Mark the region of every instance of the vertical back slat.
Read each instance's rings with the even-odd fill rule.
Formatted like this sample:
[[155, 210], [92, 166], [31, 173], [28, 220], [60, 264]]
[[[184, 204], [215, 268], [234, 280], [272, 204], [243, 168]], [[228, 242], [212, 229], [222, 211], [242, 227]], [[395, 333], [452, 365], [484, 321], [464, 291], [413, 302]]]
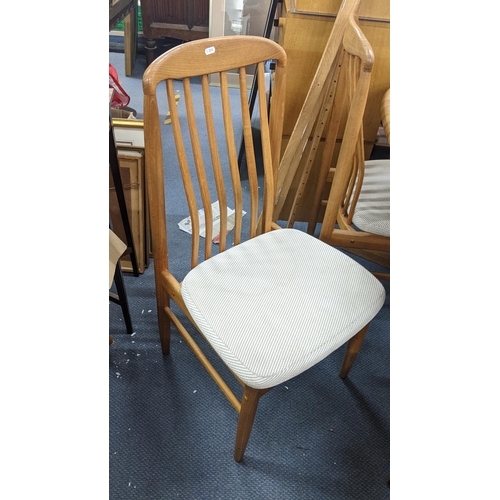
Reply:
[[242, 220], [242, 198], [241, 181], [239, 171], [238, 158], [236, 150], [234, 131], [230, 103], [227, 76], [226, 72], [222, 72], [220, 76], [221, 87], [220, 87], [222, 103], [223, 117], [228, 157], [233, 191], [235, 215], [234, 236], [234, 245], [239, 244], [241, 240]]
[[177, 108], [175, 98], [173, 80], [169, 79], [166, 82], [169, 107], [172, 121], [172, 130], [176, 147], [178, 160], [187, 201], [192, 223], [191, 267], [195, 267], [198, 262], [199, 240], [199, 221], [195, 195], [189, 170], [189, 165], [187, 160]]
[[272, 162], [269, 122], [267, 110], [266, 85], [265, 86], [264, 66], [264, 62], [259, 62], [257, 66], [258, 97], [260, 117], [260, 130], [262, 149], [262, 155], [264, 174], [264, 188], [263, 197], [264, 201], [263, 220], [262, 228], [265, 233], [271, 229], [272, 213], [265, 208], [273, 204], [274, 194], [274, 174]]
[[[272, 111], [269, 118], [269, 127], [270, 141], [272, 153], [272, 166], [273, 170], [272, 185], [273, 194], [272, 198], [273, 204], [276, 197], [276, 191], [277, 187], [279, 166], [281, 155], [281, 148], [283, 133], [283, 123], [285, 107], [286, 83], [286, 76], [285, 67], [281, 61], [276, 61], [274, 77], [274, 83], [272, 89], [272, 94], [270, 99]], [[263, 210], [264, 215], [268, 209], [273, 212], [273, 206], [266, 206], [264, 203]], [[260, 225], [259, 230], [263, 227]]]
[[[348, 187], [346, 197], [344, 201], [344, 213], [347, 218], [347, 223], [351, 224], [358, 198], [362, 187], [364, 176], [364, 148], [363, 127], [361, 126], [357, 135], [354, 153], [353, 155], [351, 176]], [[349, 79], [351, 83], [348, 90], [350, 100], [354, 100], [358, 82], [361, 72], [361, 61], [358, 57], [350, 56]]]
[[194, 161], [205, 217], [205, 259], [208, 259], [211, 255], [212, 225], [208, 223], [211, 219], [212, 215], [211, 210], [211, 203], [202, 151], [201, 147], [193, 102], [193, 98], [191, 88], [191, 84], [189, 78], [185, 78], [183, 81], [185, 97], [185, 101], [188, 124]]
[[364, 140], [363, 127], [361, 127], [359, 133], [354, 156], [354, 161], [355, 179], [354, 177], [355, 185], [352, 196], [350, 197], [349, 204], [347, 207], [347, 223], [352, 225], [352, 220], [354, 215], [356, 206], [360, 195], [364, 180], [365, 169]]
[[[221, 183], [221, 191], [222, 199], [219, 195], [219, 206], [220, 210], [219, 225], [219, 251], [222, 252], [226, 249], [227, 223], [227, 199], [225, 182], [220, 163], [218, 165], [214, 165], [214, 169], [217, 168], [217, 175], [220, 179]], [[219, 87], [221, 98], [222, 108], [224, 111], [224, 82], [226, 79], [226, 73], [224, 72], [219, 73], [220, 87]], [[224, 129], [225, 127], [225, 112], [223, 111], [223, 115]], [[213, 142], [213, 147], [218, 147], [217, 142]], [[227, 145], [226, 147], [226, 153], [227, 151]], [[227, 144], [227, 137], [226, 142]]]
[[245, 68], [239, 68], [239, 86], [242, 121], [242, 130], [244, 143], [246, 163], [249, 181], [250, 199], [250, 239], [256, 236], [258, 209], [258, 189], [257, 170], [254, 149], [254, 144], [252, 132], [250, 112], [248, 104], [248, 97], [246, 79], [246, 72]]
[[[226, 242], [227, 222], [227, 203], [226, 194], [223, 176], [221, 169], [220, 158], [214, 122], [213, 115], [208, 78], [208, 75], [203, 75], [201, 79], [202, 87], [202, 91], [204, 107], [209, 146], [215, 183], [219, 203], [220, 215], [220, 235], [219, 252], [225, 251]], [[210, 208], [210, 220], [206, 219], [206, 224], [212, 226], [213, 222], [212, 212]], [[206, 244], [212, 246], [212, 240], [207, 239]], [[208, 213], [206, 207], [204, 212]]]
[[[347, 86], [346, 91], [348, 98], [349, 105], [351, 107], [357, 85], [357, 80], [359, 77], [359, 69], [358, 58], [350, 54], [349, 53], [346, 68], [346, 72]], [[344, 216], [348, 213], [354, 190], [358, 173], [358, 165], [356, 159], [356, 151], [359, 138], [359, 134], [354, 147], [354, 152], [350, 161], [350, 176], [347, 185], [345, 197], [342, 204], [343, 212]]]

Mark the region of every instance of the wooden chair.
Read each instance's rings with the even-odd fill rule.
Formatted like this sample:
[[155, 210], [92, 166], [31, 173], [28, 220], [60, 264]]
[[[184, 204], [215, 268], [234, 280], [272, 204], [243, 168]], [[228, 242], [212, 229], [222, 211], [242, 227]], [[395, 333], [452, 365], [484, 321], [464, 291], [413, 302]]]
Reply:
[[[299, 178], [298, 187], [293, 194], [293, 202], [287, 220], [287, 227], [293, 227], [308, 184], [310, 168], [320, 150], [322, 155], [312, 204], [308, 208], [308, 234], [314, 234], [318, 223], [322, 222], [319, 238], [329, 244], [344, 248], [388, 267], [388, 254], [390, 247], [390, 203], [389, 160], [364, 161], [363, 120], [374, 60], [374, 55], [371, 46], [359, 27], [356, 13], [360, 0], [345, 0], [344, 7], [334, 25], [327, 48], [278, 169], [278, 194], [274, 209], [274, 218], [278, 218], [295, 176]], [[312, 101], [317, 107], [316, 112], [307, 102], [315, 92], [318, 96]], [[311, 144], [307, 144], [308, 134], [302, 132], [308, 129], [313, 131]], [[325, 136], [324, 147], [319, 148], [319, 140]], [[388, 278], [387, 273], [378, 273], [379, 278]], [[301, 155], [306, 155], [306, 161], [301, 163]], [[343, 21], [345, 27], [338, 25], [339, 21]], [[337, 137], [342, 138], [339, 146]]]
[[[318, 223], [322, 222], [320, 239], [331, 245], [341, 247], [388, 267], [390, 242], [389, 231], [389, 160], [371, 162], [364, 159], [362, 122], [368, 94], [374, 58], [372, 48], [359, 27], [357, 16], [360, 0], [344, 0], [326, 45], [325, 50], [278, 168], [276, 189], [277, 193], [273, 210], [273, 220], [284, 219], [289, 227], [293, 227], [310, 184], [309, 179], [313, 164], [319, 164], [313, 200], [308, 207], [308, 234], [314, 234]], [[284, 205], [289, 196], [292, 201], [284, 217]], [[381, 278], [389, 277], [386, 273], [376, 274]], [[381, 106], [384, 114], [387, 99]], [[318, 154], [322, 155], [319, 162], [315, 161]]]
[[[295, 210], [301, 201], [313, 163], [328, 124], [330, 125], [327, 140], [330, 149], [335, 146], [335, 128], [340, 115], [331, 113], [334, 97], [342, 94], [337, 92], [347, 26], [357, 23], [356, 14], [359, 8], [360, 0], [343, 0], [317, 69], [286, 147], [279, 164], [276, 185], [276, 197], [273, 209], [273, 220], [287, 220], [289, 227], [293, 227], [295, 220]], [[292, 207], [284, 217], [282, 212], [286, 201], [293, 188], [294, 183], [299, 186], [294, 195]], [[333, 150], [324, 154], [324, 159], [332, 154]], [[294, 182], [295, 178], [299, 179], [297, 183]]]
[[[323, 157], [308, 228], [310, 234], [314, 233], [320, 210], [324, 205], [325, 210], [319, 238], [329, 244], [347, 249], [376, 260], [376, 255], [388, 254], [390, 250], [390, 160], [365, 160], [362, 123], [374, 60], [374, 55], [370, 45], [356, 23], [351, 23], [344, 36], [342, 59], [340, 65], [339, 80], [346, 91], [335, 97], [331, 115], [330, 127], [338, 131], [340, 125], [335, 118], [347, 109], [345, 125], [341, 132], [342, 140], [336, 162], [331, 162], [334, 145], [324, 147], [327, 154]], [[328, 179], [333, 174], [331, 185], [326, 201], [323, 197]], [[387, 279], [389, 275], [385, 273], [376, 274], [381, 278]]]
[[[346, 377], [359, 349], [370, 322], [384, 304], [385, 292], [379, 281], [350, 257], [304, 232], [293, 229], [280, 229], [271, 222], [283, 121], [286, 54], [278, 44], [262, 37], [242, 36], [238, 37], [217, 37], [194, 41], [175, 47], [153, 61], [143, 75], [145, 147], [148, 155], [147, 172], [158, 319], [162, 351], [168, 355], [170, 348], [170, 323], [174, 324], [186, 342], [239, 414], [234, 454], [235, 461], [242, 460], [249, 438], [260, 397], [274, 387], [305, 371], [347, 342], [347, 349], [339, 375]], [[179, 166], [192, 224], [192, 237], [175, 229], [175, 246], [167, 229], [165, 187], [174, 182], [163, 171], [171, 172], [175, 164]], [[264, 174], [258, 175], [245, 74], [245, 66], [257, 66], [257, 106], [253, 116], [260, 115], [260, 139]], [[175, 141], [177, 162], [172, 153], [162, 151], [162, 118], [159, 114], [157, 86], [165, 80], [172, 123], [168, 127]], [[168, 248], [177, 250], [183, 238], [190, 249], [190, 269], [181, 281], [175, 276], [180, 270], [170, 268]], [[242, 395], [239, 399], [214, 366], [203, 350], [208, 344], [242, 385]], [[224, 209], [220, 218], [220, 244], [213, 246], [212, 204], [215, 200], [222, 209], [229, 204], [235, 207], [234, 230], [227, 236], [228, 218]], [[249, 190], [243, 191], [237, 160], [237, 146], [240, 130], [244, 136]], [[269, 118], [267, 110], [264, 66], [269, 59], [276, 62]], [[205, 210], [206, 234], [204, 245], [200, 241], [199, 209]], [[239, 77], [239, 90], [228, 87], [228, 73], [235, 69]], [[193, 85], [200, 85], [204, 103], [193, 102]], [[209, 87], [209, 74], [220, 75], [220, 88]], [[176, 107], [175, 96], [181, 85], [184, 96]], [[169, 304], [171, 298], [182, 312], [176, 314]], [[223, 124], [216, 129], [215, 122], [221, 115]], [[237, 105], [231, 100], [236, 92]], [[213, 175], [213, 184], [207, 179]]]

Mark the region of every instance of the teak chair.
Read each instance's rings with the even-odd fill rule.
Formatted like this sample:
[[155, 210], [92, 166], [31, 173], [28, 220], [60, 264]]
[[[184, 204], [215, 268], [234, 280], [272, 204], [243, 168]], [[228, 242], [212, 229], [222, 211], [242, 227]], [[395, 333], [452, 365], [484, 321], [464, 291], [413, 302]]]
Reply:
[[[343, 52], [345, 35], [348, 25], [357, 22], [356, 14], [361, 0], [343, 0], [321, 58], [289, 140], [279, 164], [276, 185], [276, 197], [273, 209], [273, 219], [277, 220], [281, 218], [286, 199], [291, 191], [294, 178], [298, 175], [300, 179], [299, 186], [305, 186], [324, 131], [328, 121], [328, 116], [332, 117], [331, 109], [333, 100], [336, 93]], [[334, 145], [335, 137], [334, 128], [330, 126], [329, 146]], [[295, 207], [301, 200], [301, 191], [299, 187], [293, 201]], [[286, 217], [289, 224], [293, 224], [294, 216], [293, 212]], [[301, 162], [303, 155], [306, 161]]]
[[[390, 160], [364, 160], [363, 120], [374, 59], [373, 50], [353, 17], [345, 33], [342, 44], [343, 51], [338, 74], [339, 84], [346, 91], [335, 94], [330, 119], [329, 128], [315, 192], [307, 233], [314, 234], [321, 206], [326, 205], [319, 238], [329, 244], [349, 249], [390, 252]], [[335, 137], [339, 136], [339, 129], [342, 140], [336, 162], [332, 163]], [[323, 199], [324, 187], [333, 172], [333, 176], [327, 200]], [[338, 117], [342, 115], [342, 110], [346, 110], [346, 118], [343, 129]], [[333, 138], [332, 144], [327, 143]], [[381, 274], [380, 277], [389, 277]]]
[[[361, 0], [344, 0], [334, 25], [323, 55], [295, 126], [278, 168], [277, 195], [273, 212], [273, 219], [285, 218], [288, 227], [293, 227], [306, 190], [314, 189], [313, 201], [308, 207], [308, 234], [314, 234], [324, 210], [320, 239], [331, 245], [341, 247], [385, 264], [390, 246], [389, 160], [365, 161], [363, 143], [363, 120], [374, 60], [373, 50], [358, 25], [357, 11]], [[312, 166], [320, 151], [322, 155], [318, 162], [317, 181], [313, 187], [308, 181]], [[286, 198], [293, 194], [291, 207], [284, 218], [282, 213]], [[318, 148], [323, 136], [324, 148]], [[389, 277], [378, 273], [378, 277]], [[292, 189], [292, 182], [297, 186]]]
[[[187, 43], [171, 49], [155, 60], [143, 75], [145, 146], [148, 154], [147, 177], [159, 327], [162, 351], [168, 355], [170, 347], [170, 323], [174, 324], [186, 342], [239, 414], [233, 459], [241, 461], [247, 445], [260, 397], [272, 388], [307, 370], [344, 344], [348, 343], [340, 374], [346, 377], [359, 349], [370, 322], [384, 304], [385, 292], [379, 281], [351, 258], [314, 237], [295, 229], [280, 229], [272, 223], [272, 209], [275, 192], [274, 186], [282, 133], [286, 54], [278, 44], [262, 37], [236, 36], [211, 38]], [[190, 242], [191, 269], [180, 283], [173, 274], [179, 271], [169, 268], [166, 221], [165, 177], [157, 87], [165, 81], [179, 167], [192, 221], [192, 236], [176, 231], [176, 251], [181, 237]], [[260, 196], [245, 70], [251, 64], [257, 67], [257, 111], [259, 115], [264, 185]], [[227, 238], [227, 214], [221, 209], [219, 246], [212, 245], [212, 201], [224, 208], [230, 199], [236, 210], [234, 230]], [[242, 386], [242, 397], [238, 398], [202, 350], [208, 343]], [[250, 194], [243, 193], [237, 159], [238, 128], [234, 116], [242, 121]], [[269, 116], [267, 112], [264, 67], [269, 59], [276, 63]], [[216, 130], [214, 92], [221, 94], [223, 130]], [[203, 207], [207, 230], [204, 248], [200, 249], [198, 209]], [[193, 77], [202, 90], [203, 104], [193, 104]], [[228, 88], [229, 70], [238, 70], [239, 90]], [[181, 80], [184, 96], [176, 107], [173, 80]], [[238, 113], [231, 113], [232, 91], [239, 94]], [[215, 73], [220, 79], [220, 90], [209, 86], [209, 75]], [[177, 316], [170, 306], [171, 298], [182, 312]], [[169, 171], [174, 154], [165, 157]], [[206, 178], [213, 174], [215, 189]], [[202, 148], [202, 139], [207, 139], [208, 149]], [[249, 199], [248, 206], [242, 204], [246, 195]], [[185, 324], [188, 319], [196, 329]]]

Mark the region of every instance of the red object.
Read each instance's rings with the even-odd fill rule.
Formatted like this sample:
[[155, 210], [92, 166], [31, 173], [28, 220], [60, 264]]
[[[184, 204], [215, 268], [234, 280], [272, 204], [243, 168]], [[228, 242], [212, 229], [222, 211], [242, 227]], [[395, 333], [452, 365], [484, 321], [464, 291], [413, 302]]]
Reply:
[[118, 75], [115, 68], [109, 63], [109, 88], [112, 88], [114, 91], [110, 105], [115, 108], [119, 107], [123, 107], [128, 105], [130, 101], [130, 97], [121, 86], [118, 79]]

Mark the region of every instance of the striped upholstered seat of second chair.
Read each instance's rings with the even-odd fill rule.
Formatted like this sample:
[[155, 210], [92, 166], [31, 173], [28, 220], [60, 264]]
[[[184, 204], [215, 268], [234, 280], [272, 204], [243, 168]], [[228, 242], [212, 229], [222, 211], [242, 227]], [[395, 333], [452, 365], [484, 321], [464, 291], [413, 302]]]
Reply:
[[370, 160], [365, 162], [363, 183], [353, 216], [352, 223], [363, 231], [383, 236], [390, 237], [390, 160], [381, 159], [383, 160]]

